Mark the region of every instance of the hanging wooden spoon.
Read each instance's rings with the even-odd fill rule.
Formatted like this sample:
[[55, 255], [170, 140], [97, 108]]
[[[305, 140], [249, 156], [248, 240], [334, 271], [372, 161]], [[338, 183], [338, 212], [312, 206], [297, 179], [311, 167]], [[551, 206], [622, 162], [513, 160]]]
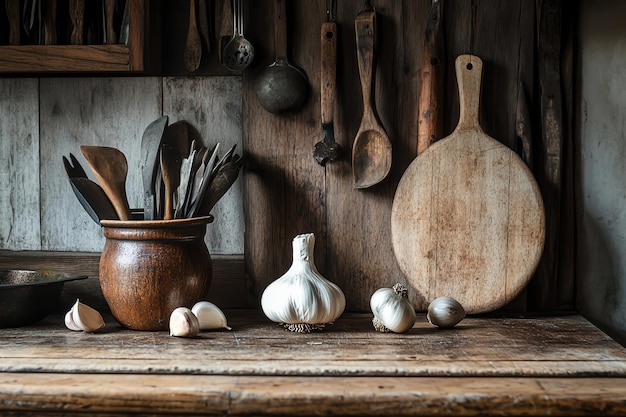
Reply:
[[360, 126], [353, 145], [352, 159], [353, 177], [353, 184], [356, 189], [368, 188], [382, 181], [390, 171], [392, 159], [392, 150], [390, 141], [376, 114], [371, 94], [373, 81], [376, 28], [376, 12], [372, 10], [365, 10], [358, 14], [355, 21], [356, 39], [359, 72], [361, 83], [363, 99], [363, 114]]
[[116, 0], [104, 0], [105, 17], [106, 37], [106, 44], [111, 45], [117, 43], [117, 35], [115, 29], [114, 22], [115, 6]]
[[105, 193], [111, 201], [120, 220], [129, 220], [131, 216], [131, 211], [128, 204], [125, 186], [128, 168], [126, 157], [122, 152], [115, 148], [100, 146], [90, 146], [82, 145], [80, 149], [90, 166], [97, 180], [100, 184]]
[[195, 6], [195, 0], [190, 0], [189, 18], [189, 22], [184, 59], [185, 67], [188, 71], [193, 72], [197, 70], [200, 64], [202, 51], [201, 50], [201, 41], [197, 22]]

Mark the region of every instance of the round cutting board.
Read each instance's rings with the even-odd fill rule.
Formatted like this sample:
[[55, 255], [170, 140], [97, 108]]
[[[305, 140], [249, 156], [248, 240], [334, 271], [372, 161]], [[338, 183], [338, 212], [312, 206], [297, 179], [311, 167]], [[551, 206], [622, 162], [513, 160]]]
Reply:
[[479, 100], [483, 62], [476, 56], [460, 55], [455, 62], [460, 97], [460, 117], [458, 126], [452, 134], [429, 147], [412, 162], [403, 175], [394, 196], [391, 217], [391, 229], [394, 252], [401, 269], [416, 292], [428, 302], [439, 296], [449, 296], [458, 300], [469, 313], [480, 313], [492, 311], [503, 306], [514, 298], [526, 285], [534, 273], [542, 253], [545, 233], [545, 216], [541, 194], [532, 174], [521, 159], [507, 147], [483, 132], [478, 121]]

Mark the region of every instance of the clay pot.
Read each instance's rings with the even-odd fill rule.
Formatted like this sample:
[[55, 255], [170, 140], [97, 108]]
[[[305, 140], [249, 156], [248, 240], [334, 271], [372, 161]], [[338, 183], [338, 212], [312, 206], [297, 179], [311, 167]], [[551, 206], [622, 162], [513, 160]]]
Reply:
[[168, 328], [170, 314], [176, 307], [185, 306], [190, 308], [198, 301], [204, 298], [209, 289], [212, 275], [212, 266], [210, 254], [204, 242], [206, 225], [214, 220], [212, 216], [185, 219], [145, 221], [141, 220], [122, 221], [118, 220], [101, 220], [106, 241], [100, 260], [99, 273], [100, 285], [104, 296], [115, 319], [125, 327], [136, 330], [164, 330]]

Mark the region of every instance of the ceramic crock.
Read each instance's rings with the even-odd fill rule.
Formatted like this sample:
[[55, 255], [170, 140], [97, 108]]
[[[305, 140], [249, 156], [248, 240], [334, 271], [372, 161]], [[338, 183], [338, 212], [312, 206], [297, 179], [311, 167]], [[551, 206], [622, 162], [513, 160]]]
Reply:
[[206, 296], [210, 286], [212, 275], [212, 264], [210, 255], [204, 241], [207, 225], [213, 220], [213, 216], [195, 218], [168, 220], [102, 220], [103, 232], [106, 239], [99, 266], [99, 277], [101, 289], [113, 316], [121, 324], [129, 329], [154, 331], [167, 329], [169, 324], [169, 316], [174, 309], [181, 306], [191, 307]]

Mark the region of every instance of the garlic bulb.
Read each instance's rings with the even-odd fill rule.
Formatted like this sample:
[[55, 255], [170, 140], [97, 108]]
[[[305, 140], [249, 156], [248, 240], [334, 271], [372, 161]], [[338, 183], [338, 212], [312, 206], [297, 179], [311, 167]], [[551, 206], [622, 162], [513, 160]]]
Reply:
[[172, 311], [169, 322], [170, 334], [171, 336], [182, 337], [195, 337], [199, 332], [199, 323], [198, 319], [188, 307], [178, 307]]
[[428, 307], [427, 319], [432, 324], [441, 328], [451, 328], [457, 324], [466, 316], [466, 312], [460, 303], [456, 300], [450, 297], [442, 296], [433, 300]]
[[198, 318], [200, 331], [201, 330], [219, 329], [223, 328], [231, 330], [227, 323], [227, 320], [223, 312], [213, 303], [206, 301], [200, 301], [193, 306], [191, 310], [194, 315]]
[[94, 332], [105, 326], [105, 322], [99, 312], [92, 308], [82, 303], [78, 299], [72, 307], [65, 315], [65, 324], [68, 329], [75, 331]]
[[313, 233], [297, 235], [292, 241], [293, 253], [293, 263], [286, 273], [269, 285], [264, 291], [261, 298], [262, 310], [269, 319], [282, 324], [289, 330], [299, 332], [308, 332], [321, 329], [327, 324], [333, 323], [344, 311], [346, 302], [344, 294], [338, 286], [321, 276], [316, 267], [313, 259], [315, 238]]
[[374, 316], [373, 323], [376, 330], [383, 332], [391, 332], [402, 333], [410, 329], [414, 325], [416, 318], [416, 314], [414, 308], [408, 300], [406, 288], [399, 283], [390, 288], [381, 288], [374, 292], [370, 300], [370, 306]]

